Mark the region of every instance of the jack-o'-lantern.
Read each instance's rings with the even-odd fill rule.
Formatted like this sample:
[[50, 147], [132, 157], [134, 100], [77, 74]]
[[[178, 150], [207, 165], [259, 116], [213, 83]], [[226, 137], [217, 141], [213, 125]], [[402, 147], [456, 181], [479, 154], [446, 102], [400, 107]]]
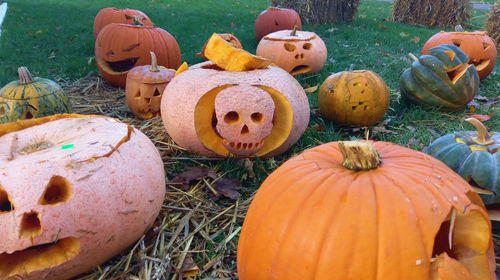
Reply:
[[104, 27], [98, 34], [95, 45], [95, 56], [98, 68], [104, 79], [116, 86], [125, 87], [126, 81], [126, 76], [129, 70], [136, 66], [151, 64], [151, 59], [150, 52], [152, 51], [156, 54], [158, 65], [171, 69], [177, 69], [181, 61], [181, 55], [179, 47], [175, 38], [163, 29], [151, 26], [145, 26], [140, 23], [138, 17], [134, 17], [135, 19], [134, 25], [111, 23]]
[[286, 30], [293, 29], [296, 25], [298, 30], [301, 30], [301, 20], [299, 14], [295, 10], [286, 8], [274, 7], [269, 7], [260, 13], [255, 22], [254, 28], [255, 32], [255, 37], [258, 42], [266, 35], [273, 32], [281, 30]]
[[125, 92], [127, 103], [133, 114], [143, 119], [147, 119], [161, 115], [160, 114], [160, 106], [161, 96], [166, 86], [174, 76], [175, 72], [174, 70], [165, 68], [157, 65], [157, 60], [155, 54], [151, 51], [151, 65], [138, 66], [129, 71], [127, 75]]
[[478, 72], [478, 74], [481, 80], [485, 79], [491, 72], [494, 68], [497, 58], [497, 50], [495, 42], [489, 37], [485, 31], [465, 32], [463, 28], [459, 25], [455, 27], [455, 32], [447, 32], [441, 31], [430, 38], [424, 45], [422, 49], [422, 54], [426, 54], [433, 47], [443, 44], [452, 44], [460, 48], [470, 59], [469, 63], [474, 64]]
[[326, 46], [322, 39], [315, 33], [306, 31], [299, 31], [295, 30], [283, 30], [274, 32], [267, 35], [260, 41], [257, 47], [256, 55], [269, 59], [274, 63], [294, 76], [311, 72], [312, 73], [318, 72], [324, 67], [327, 56], [327, 51]]
[[47, 117], [8, 123], [0, 126], [0, 279], [68, 279], [103, 263], [129, 246], [143, 235], [153, 223], [161, 208], [165, 193], [164, 169], [161, 157], [149, 138], [129, 125], [108, 117], [76, 115], [55, 115]]
[[148, 26], [152, 26], [153, 24], [147, 15], [142, 12], [138, 10], [130, 9], [103, 8], [103, 9], [99, 11], [94, 20], [94, 38], [96, 38], [101, 29], [107, 25], [111, 23], [116, 23], [133, 24], [133, 16], [139, 16], [142, 23]]

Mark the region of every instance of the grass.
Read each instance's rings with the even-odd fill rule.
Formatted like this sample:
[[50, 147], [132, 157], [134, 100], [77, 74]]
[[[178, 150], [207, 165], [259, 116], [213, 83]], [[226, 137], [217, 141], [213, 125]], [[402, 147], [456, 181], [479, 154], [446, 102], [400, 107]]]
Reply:
[[[133, 8], [140, 9], [148, 15], [156, 25], [165, 29], [177, 39], [182, 53], [182, 59], [191, 65], [202, 61], [195, 55], [213, 32], [231, 32], [238, 37], [246, 50], [254, 53], [257, 45], [253, 31], [253, 24], [256, 17], [267, 5], [268, 1], [259, 0], [253, 1], [210, 0], [144, 1], [137, 0], [125, 1], [112, 0], [66, 1], [58, 0], [32, 1], [9, 1], [9, 8], [0, 39], [0, 86], [16, 78], [15, 69], [22, 65], [28, 66], [34, 75], [52, 79], [62, 83], [70, 94], [74, 103], [83, 102], [81, 97], [94, 90], [107, 91], [106, 103], [99, 107], [100, 111], [133, 123], [137, 127], [148, 127], [151, 123], [138, 122], [127, 109], [123, 99], [123, 90], [100, 86], [93, 56], [94, 41], [92, 25], [95, 14], [103, 7]], [[442, 112], [404, 103], [399, 94], [399, 78], [404, 69], [410, 66], [409, 53], [419, 54], [424, 42], [440, 29], [408, 25], [392, 22], [390, 18], [391, 4], [384, 2], [362, 1], [354, 23], [341, 23], [334, 25], [306, 25], [302, 29], [315, 31], [327, 43], [328, 57], [324, 69], [319, 73], [296, 77], [305, 88], [319, 85], [332, 73], [347, 70], [352, 63], [358, 69], [368, 69], [377, 73], [386, 81], [391, 93], [391, 105], [384, 118], [386, 125], [368, 128], [371, 139], [389, 141], [418, 150], [422, 149], [439, 136], [459, 130], [471, 130], [471, 126], [463, 123], [463, 119], [472, 113], [467, 109], [455, 112]], [[234, 219], [218, 220], [202, 229], [213, 238], [212, 242], [193, 241], [193, 259], [200, 267], [213, 264], [201, 274], [205, 277], [219, 277], [225, 269], [234, 275], [236, 238], [227, 242], [223, 250], [218, 246], [241, 226], [244, 214], [253, 193], [269, 173], [290, 157], [307, 148], [331, 141], [364, 138], [365, 128], [337, 125], [322, 118], [317, 111], [317, 92], [308, 95], [311, 108], [311, 120], [308, 128], [300, 140], [286, 153], [272, 159], [252, 159], [255, 178], [251, 178], [240, 160], [230, 159], [208, 161], [178, 150], [172, 151], [164, 146], [159, 147], [163, 154], [178, 159], [166, 162], [167, 179], [171, 179], [187, 165], [201, 165], [216, 169], [218, 173], [240, 181], [244, 187], [239, 205], [226, 199], [213, 203], [208, 198], [208, 191], [199, 188], [198, 181], [187, 193], [168, 188], [171, 201], [165, 205], [185, 210], [162, 212], [159, 226], [166, 225], [165, 238], [180, 237], [174, 252], [167, 251], [161, 254], [172, 258], [174, 267], [176, 258], [186, 254], [181, 252], [187, 235], [173, 235], [180, 222], [190, 222], [183, 220], [187, 212], [192, 213], [193, 223], [199, 224], [214, 217], [213, 211], [234, 211]], [[495, 71], [481, 83], [479, 94], [488, 97], [499, 97], [500, 71], [498, 66]], [[494, 113], [493, 118], [484, 123], [493, 131], [500, 131], [500, 107], [486, 108], [483, 103], [475, 112], [481, 114]], [[476, 10], [467, 29], [482, 29], [486, 12]], [[101, 267], [114, 267], [122, 263], [119, 256]], [[100, 266], [88, 279], [105, 275]], [[92, 104], [76, 107], [78, 112], [95, 112], [85, 110]], [[130, 273], [137, 275], [140, 269], [132, 265]], [[211, 209], [207, 212], [192, 212], [188, 209]], [[204, 201], [198, 204], [191, 201], [191, 196]], [[220, 257], [224, 260], [216, 265], [210, 262]], [[113, 272], [115, 276], [124, 272], [122, 267]], [[152, 122], [161, 125], [158, 119]], [[88, 85], [81, 81], [90, 81]]]

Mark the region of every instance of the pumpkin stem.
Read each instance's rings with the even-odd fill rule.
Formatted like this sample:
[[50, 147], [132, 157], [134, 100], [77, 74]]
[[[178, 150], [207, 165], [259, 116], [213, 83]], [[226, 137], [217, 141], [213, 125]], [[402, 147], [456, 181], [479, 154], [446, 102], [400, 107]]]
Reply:
[[150, 51], [151, 59], [151, 66], [149, 70], [151, 71], [149, 72], [159, 72], [158, 66], [157, 64], [157, 60], [156, 56], [154, 52]]
[[143, 22], [142, 21], [142, 17], [138, 15], [134, 15], [133, 18], [133, 25], [138, 26], [144, 26]]
[[410, 53], [407, 55], [415, 61], [419, 60], [418, 59], [414, 54]]
[[381, 162], [380, 156], [373, 146], [370, 142], [350, 141], [343, 141], [339, 143], [339, 147], [343, 157], [342, 165], [348, 169], [357, 171], [362, 170], [367, 170], [374, 169], [380, 166]]
[[493, 143], [494, 142], [491, 138], [485, 126], [480, 121], [475, 118], [468, 118], [464, 120], [468, 122], [471, 124], [476, 128], [477, 132], [477, 137], [475, 137], [471, 140], [476, 144], [481, 145], [489, 145]]
[[296, 33], [298, 26], [296, 25], [294, 25], [292, 32], [291, 31], [290, 36], [297, 36]]
[[460, 25], [456, 25], [454, 29], [456, 33], [457, 32], [465, 32], [464, 28]]
[[23, 85], [33, 83], [33, 79], [31, 74], [27, 68], [28, 67], [22, 66], [17, 69], [19, 80], [20, 78], [20, 84]]

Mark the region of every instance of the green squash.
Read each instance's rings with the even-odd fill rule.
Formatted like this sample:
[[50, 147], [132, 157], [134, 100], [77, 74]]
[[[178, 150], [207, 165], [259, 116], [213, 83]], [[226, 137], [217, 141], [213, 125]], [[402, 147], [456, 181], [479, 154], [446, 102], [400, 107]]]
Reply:
[[426, 55], [422, 55], [418, 59], [412, 55], [414, 61], [410, 68], [404, 71], [400, 79], [400, 91], [402, 96], [408, 100], [427, 107], [436, 107], [448, 111], [461, 109], [473, 99], [479, 88], [479, 77], [476, 69], [473, 64], [468, 64], [469, 59], [466, 54], [455, 45], [443, 44], [430, 49]]
[[473, 186], [475, 186], [486, 204], [500, 202], [500, 133], [493, 132], [489, 133], [481, 122], [473, 118], [465, 119], [475, 126], [478, 131], [463, 131], [457, 132], [443, 136], [437, 139], [426, 148], [424, 152], [440, 160], [465, 179]]
[[67, 96], [63, 91], [60, 85], [51, 80], [35, 77], [34, 79], [26, 67], [19, 67], [18, 72], [19, 80], [11, 82], [0, 89], [0, 123], [4, 123], [16, 121], [20, 119], [28, 119], [46, 116], [61, 113], [71, 113], [71, 108], [69, 100]]

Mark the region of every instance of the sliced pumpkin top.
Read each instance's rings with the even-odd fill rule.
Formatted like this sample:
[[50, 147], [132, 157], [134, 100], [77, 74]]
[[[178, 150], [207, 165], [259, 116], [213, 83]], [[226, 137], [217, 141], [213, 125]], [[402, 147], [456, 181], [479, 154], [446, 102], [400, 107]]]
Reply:
[[[269, 34], [264, 37], [264, 39], [274, 41], [307, 41], [315, 39], [317, 35], [313, 32], [305, 31], [300, 31], [298, 30], [294, 32], [293, 30], [280, 30], [282, 31], [277, 31]], [[295, 35], [292, 34], [295, 33]]]
[[204, 57], [205, 57], [213, 62], [219, 67], [228, 71], [245, 71], [265, 68], [271, 64], [271, 60], [253, 55], [246, 51], [235, 47], [231, 44], [223, 39], [218, 34], [214, 33], [209, 39], [203, 52]]

